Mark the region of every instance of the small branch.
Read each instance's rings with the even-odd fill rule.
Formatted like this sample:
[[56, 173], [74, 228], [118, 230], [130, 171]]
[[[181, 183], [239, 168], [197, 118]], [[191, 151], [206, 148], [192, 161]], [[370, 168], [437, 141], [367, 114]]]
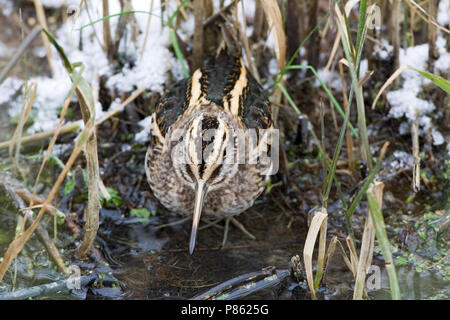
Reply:
[[201, 67], [203, 60], [204, 44], [203, 40], [203, 35], [204, 5], [204, 0], [194, 0], [194, 12], [195, 24], [193, 44], [193, 53], [192, 70], [196, 70], [197, 68]]
[[[124, 108], [133, 101], [141, 94], [145, 91], [145, 87], [140, 87], [133, 92], [126, 100], [117, 107], [107, 113], [95, 122], [96, 127], [97, 126], [117, 114], [123, 111]], [[29, 136], [22, 137], [19, 142], [22, 144], [33, 142], [47, 138], [53, 135], [56, 129], [52, 130], [46, 131]], [[74, 122], [62, 126], [60, 130], [60, 134], [71, 132], [76, 130], [81, 127], [81, 122]], [[12, 142], [10, 141], [0, 142], [0, 150], [2, 149], [9, 148]]]
[[[33, 135], [27, 136], [20, 138], [20, 143], [23, 144], [38, 141], [49, 137], [53, 135], [55, 131], [56, 130], [51, 130], [47, 131], [44, 131]], [[73, 122], [75, 123], [70, 123], [63, 126], [61, 128], [60, 132], [61, 134], [71, 132], [76, 130], [80, 128], [80, 122]], [[0, 150], [3, 149], [8, 148], [13, 143], [10, 139], [9, 141], [1, 142], [0, 145]]]
[[[142, 47], [140, 55], [140, 56], [141, 61], [144, 54], [148, 37], [150, 29], [151, 20], [152, 14], [149, 14], [148, 17], [147, 21], [146, 30]], [[153, 9], [154, 0], [151, 0], [150, 7], [150, 13], [152, 13]], [[103, 3], [105, 7], [105, 2], [107, 2], [107, 0], [103, 0]], [[109, 27], [109, 24], [108, 25]]]
[[[41, 243], [43, 244], [52, 260], [56, 265], [62, 272], [67, 273], [67, 268], [62, 257], [59, 252], [55, 244], [51, 240], [46, 230], [42, 226], [38, 225], [36, 229], [36, 234]], [[28, 214], [29, 210], [25, 210], [25, 205], [23, 201], [19, 195], [15, 191], [13, 187], [6, 183], [7, 181], [3, 179], [0, 179], [0, 183], [10, 195], [19, 211], [18, 211], [20, 215], [24, 217], [27, 216], [27, 224], [30, 225], [34, 223], [34, 219], [32, 218], [31, 214]]]
[[[110, 24], [109, 19], [104, 19], [102, 23], [103, 23], [103, 32], [104, 44], [106, 48], [108, 58], [112, 56], [111, 55], [113, 47], [113, 43], [111, 33]], [[109, 16], [109, 7], [108, 0], [103, 0], [103, 16], [105, 17]]]
[[[51, 283], [33, 287], [19, 290], [0, 295], [0, 300], [23, 300], [35, 297], [44, 296], [54, 294], [60, 292], [70, 292], [71, 288], [73, 285], [74, 278], [70, 278], [66, 280], [62, 280]], [[85, 287], [99, 280], [99, 274], [90, 274], [79, 277], [79, 281], [80, 288]]]
[[[45, 12], [42, 4], [40, 0], [34, 0], [34, 4], [38, 21], [42, 28], [47, 29], [48, 31], [47, 20], [46, 22]], [[47, 59], [52, 76], [53, 74], [54, 76], [54, 71], [52, 63], [52, 57], [49, 39], [44, 35], [46, 34], [42, 34], [42, 38], [44, 45], [46, 49], [46, 53]]]
[[0, 86], [6, 78], [9, 73], [20, 59], [25, 52], [31, 44], [37, 37], [40, 34], [41, 30], [41, 26], [35, 26], [29, 34], [21, 44], [13, 56], [9, 61], [7, 65], [3, 68], [0, 74]]

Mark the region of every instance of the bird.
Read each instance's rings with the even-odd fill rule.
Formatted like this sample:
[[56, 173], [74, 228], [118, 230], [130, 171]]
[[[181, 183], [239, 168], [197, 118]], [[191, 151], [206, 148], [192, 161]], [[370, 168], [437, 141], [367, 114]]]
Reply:
[[[162, 205], [171, 211], [193, 219], [189, 245], [189, 254], [194, 251], [199, 223], [202, 217], [226, 220], [223, 244], [225, 243], [230, 220], [252, 237], [234, 217], [248, 209], [262, 192], [270, 176], [274, 161], [271, 157], [274, 147], [272, 141], [274, 128], [270, 102], [262, 87], [245, 66], [242, 56], [237, 52], [232, 53], [222, 50], [210, 58], [188, 78], [183, 79], [172, 85], [162, 97], [151, 116], [150, 133], [150, 141], [145, 158], [145, 170], [148, 182], [152, 192]], [[245, 132], [256, 132], [258, 139], [253, 139]], [[269, 156], [261, 157], [264, 152]]]

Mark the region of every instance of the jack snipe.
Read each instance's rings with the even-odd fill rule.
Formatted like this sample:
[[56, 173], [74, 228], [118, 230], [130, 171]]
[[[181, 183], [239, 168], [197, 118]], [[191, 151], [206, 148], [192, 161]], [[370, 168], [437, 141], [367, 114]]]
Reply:
[[[154, 194], [165, 207], [175, 212], [185, 215], [193, 215], [193, 221], [189, 251], [192, 255], [195, 244], [197, 230], [201, 214], [215, 218], [230, 218], [239, 214], [250, 207], [263, 190], [273, 164], [270, 157], [262, 157], [261, 152], [270, 153], [273, 148], [267, 138], [273, 132], [270, 104], [261, 87], [245, 67], [240, 56], [222, 53], [194, 72], [191, 78], [182, 80], [175, 84], [161, 100], [152, 118], [151, 129], [151, 143], [147, 151], [145, 166], [148, 181]], [[258, 133], [256, 142], [248, 132], [252, 131]]]

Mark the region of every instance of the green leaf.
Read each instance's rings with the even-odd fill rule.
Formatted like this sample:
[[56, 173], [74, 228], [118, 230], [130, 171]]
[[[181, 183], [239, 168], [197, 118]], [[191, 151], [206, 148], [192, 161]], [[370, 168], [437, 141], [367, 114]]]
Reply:
[[130, 216], [133, 216], [141, 219], [141, 223], [146, 224], [149, 222], [149, 217], [155, 215], [155, 212], [153, 211], [149, 211], [148, 209], [144, 208], [139, 208], [135, 209], [132, 209], [130, 212]]
[[108, 192], [110, 196], [110, 198], [108, 199], [104, 198], [103, 195], [100, 196], [102, 205], [107, 207], [111, 205], [111, 204], [118, 207], [118, 206], [122, 205], [123, 201], [118, 190], [114, 189], [115, 188], [106, 187], [106, 189]]
[[151, 216], [155, 216], [155, 212], [153, 211], [149, 211], [148, 209], [144, 208], [135, 208], [137, 209], [133, 209], [130, 211], [130, 215], [136, 217], [140, 218], [147, 219]]
[[63, 61], [65, 67], [68, 71], [70, 73], [74, 72], [73, 71], [73, 67], [63, 49], [62, 48], [56, 41], [52, 34], [47, 31], [46, 29], [42, 29], [42, 31], [46, 34], [49, 39], [49, 40], [54, 46], [60, 55]]
[[450, 82], [447, 80], [441, 77], [425, 71], [417, 69], [411, 66], [407, 66], [411, 69], [418, 72], [423, 76], [429, 79], [434, 82], [434, 83], [448, 94], [450, 94]]
[[395, 266], [404, 266], [408, 264], [408, 259], [406, 257], [402, 256], [398, 256], [395, 261]]
[[69, 194], [73, 191], [75, 184], [75, 176], [72, 176], [66, 183], [64, 187], [63, 192], [64, 196], [65, 196]]

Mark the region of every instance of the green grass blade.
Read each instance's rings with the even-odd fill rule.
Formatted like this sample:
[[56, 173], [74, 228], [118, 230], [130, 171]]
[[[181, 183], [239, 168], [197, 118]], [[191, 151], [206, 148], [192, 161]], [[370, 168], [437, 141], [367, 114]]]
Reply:
[[[294, 65], [286, 68], [287, 70], [298, 69], [308, 69], [312, 71], [315, 76], [318, 80], [324, 90], [327, 94], [331, 101], [334, 106], [343, 119], [345, 118], [345, 114], [340, 105], [335, 98], [327, 86], [320, 77], [314, 67], [313, 67], [309, 65], [305, 66], [299, 65]], [[350, 123], [350, 128], [355, 138], [358, 139], [359, 137], [358, 133], [356, 131], [352, 125]]]
[[167, 24], [171, 29], [173, 26], [173, 21], [174, 19], [177, 15], [180, 9], [186, 5], [191, 0], [183, 0], [177, 7], [175, 11], [169, 19], [167, 23]]
[[[358, 124], [362, 141], [365, 151], [369, 169], [371, 170], [373, 167], [372, 159], [370, 154], [370, 150], [366, 128], [365, 109], [364, 104], [364, 100], [362, 94], [362, 90], [359, 84], [359, 79], [355, 65], [353, 64], [354, 58], [351, 54], [350, 45], [351, 44], [347, 43], [344, 31], [339, 21], [338, 21], [337, 25], [341, 38], [341, 43], [342, 43], [350, 72], [352, 81], [352, 86], [356, 96], [356, 100], [358, 113]], [[356, 55], [359, 56], [359, 54]]]
[[384, 221], [380, 206], [374, 195], [370, 192], [370, 188], [367, 193], [368, 202], [369, 206], [369, 212], [373, 222], [377, 239], [380, 246], [385, 261], [386, 269], [389, 279], [391, 294], [393, 300], [401, 300], [401, 295], [396, 272], [392, 257], [390, 246], [390, 242], [387, 235]]
[[409, 68], [420, 73], [422, 76], [427, 78], [443, 90], [448, 94], [450, 94], [450, 82], [447, 80], [441, 77], [425, 71], [417, 69], [411, 66], [408, 66], [408, 69]]
[[147, 11], [131, 10], [129, 11], [125, 11], [118, 13], [113, 14], [106, 16], [103, 17], [91, 22], [92, 23], [86, 24], [84, 25], [79, 28], [79, 30], [82, 30], [87, 27], [91, 26], [100, 22], [114, 17], [119, 16], [130, 14], [134, 14], [138, 13], [143, 14], [148, 14], [153, 16], [160, 17], [160, 16]]
[[280, 89], [281, 91], [285, 96], [291, 106], [295, 111], [297, 114], [301, 114], [301, 113], [297, 106], [290, 95], [287, 91], [283, 84], [280, 82], [276, 84]]
[[[366, 23], [366, 17], [367, 5], [366, 0], [361, 0], [360, 2], [359, 19], [358, 24], [358, 28], [356, 44], [356, 52], [358, 52], [360, 48], [364, 47], [361, 43], [363, 38], [363, 35]], [[358, 66], [358, 72], [359, 70], [359, 63], [355, 64]]]
[[167, 25], [169, 28], [170, 38], [177, 58], [182, 68], [184, 76], [187, 78], [190, 76], [189, 72], [186, 67], [185, 60], [179, 45], [177, 37], [175, 31], [173, 27], [173, 21], [174, 19], [177, 15], [180, 9], [187, 4], [191, 0], [183, 0], [177, 7], [175, 11], [169, 19], [167, 23]]
[[178, 60], [181, 65], [183, 72], [184, 75], [187, 79], [190, 75], [189, 72], [186, 67], [184, 57], [178, 43], [177, 37], [174, 29], [172, 28], [169, 29], [170, 37], [171, 41], [174, 48], [175, 53]]
[[73, 71], [73, 66], [68, 59], [67, 56], [62, 48], [56, 41], [52, 34], [45, 29], [42, 29], [42, 31], [46, 34], [49, 39], [50, 43], [51, 42], [58, 52], [62, 59], [65, 67], [68, 71], [70, 73], [74, 72]]

